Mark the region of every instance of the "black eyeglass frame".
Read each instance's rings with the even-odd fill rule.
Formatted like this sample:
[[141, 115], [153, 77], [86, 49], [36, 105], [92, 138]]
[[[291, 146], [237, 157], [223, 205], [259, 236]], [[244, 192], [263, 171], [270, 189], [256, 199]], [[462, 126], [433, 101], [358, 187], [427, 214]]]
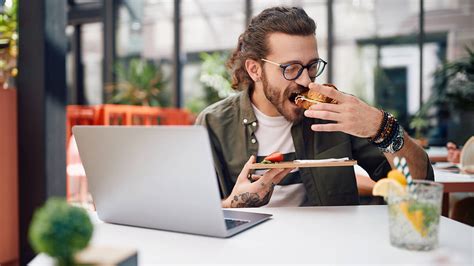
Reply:
[[[319, 58], [312, 62], [306, 65], [304, 65], [300, 63], [296, 63], [280, 64], [264, 58], [261, 59], [261, 60], [268, 63], [278, 66], [283, 69], [282, 70], [282, 74], [285, 79], [291, 81], [298, 79], [301, 75], [303, 73], [304, 69], [307, 69], [309, 74], [309, 68], [315, 64], [323, 63], [321, 70], [313, 77], [310, 76], [310, 79], [314, 80], [314, 79], [322, 74], [324, 70], [327, 63], [326, 61], [320, 58]], [[294, 64], [302, 66], [301, 67], [298, 71], [296, 77], [292, 78], [287, 78], [285, 75], [286, 68], [287, 68], [292, 65], [296, 65]]]

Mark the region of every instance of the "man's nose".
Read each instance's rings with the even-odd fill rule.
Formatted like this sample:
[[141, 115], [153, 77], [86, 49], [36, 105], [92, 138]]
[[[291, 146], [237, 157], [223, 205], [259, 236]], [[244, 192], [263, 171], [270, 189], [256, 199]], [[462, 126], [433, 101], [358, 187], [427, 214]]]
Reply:
[[308, 70], [305, 68], [301, 74], [295, 81], [298, 84], [305, 87], [308, 87], [311, 82], [311, 80], [309, 76]]

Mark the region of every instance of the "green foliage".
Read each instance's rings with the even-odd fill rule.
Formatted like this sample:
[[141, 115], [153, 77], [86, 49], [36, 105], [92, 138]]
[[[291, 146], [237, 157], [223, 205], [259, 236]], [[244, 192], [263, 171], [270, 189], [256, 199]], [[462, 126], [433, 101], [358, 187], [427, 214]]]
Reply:
[[4, 10], [0, 14], [0, 43], [1, 45], [6, 44], [8, 44], [17, 32], [17, 13], [18, 5], [17, 0], [13, 0], [12, 2], [12, 6], [10, 7], [5, 7], [4, 5]]
[[428, 120], [427, 119], [427, 118], [420, 116], [414, 116], [411, 120], [409, 125], [411, 129], [414, 129], [415, 131], [415, 138], [419, 139], [423, 137], [425, 133], [425, 131], [429, 126], [430, 125]]
[[447, 103], [452, 109], [459, 110], [474, 110], [474, 51], [468, 47], [466, 47], [467, 56], [452, 62], [446, 62], [439, 68], [438, 68], [434, 74], [435, 79], [434, 88], [437, 93], [438, 101], [440, 103]]
[[207, 106], [220, 100], [225, 98], [233, 93], [231, 85], [231, 75], [227, 70], [225, 64], [228, 58], [228, 53], [221, 53], [215, 52], [211, 54], [201, 52], [200, 57], [202, 61], [201, 70], [199, 79], [203, 86], [204, 93], [202, 97], [198, 97], [191, 100], [187, 103], [187, 108], [194, 113], [198, 113], [204, 109]]
[[444, 62], [433, 74], [434, 79], [433, 92], [429, 99], [412, 118], [410, 124], [410, 128], [414, 129], [417, 138], [422, 137], [426, 132], [430, 125], [429, 118], [430, 120], [429, 113], [430, 109], [435, 106], [449, 106], [452, 111], [461, 111], [474, 110], [474, 51], [466, 46], [466, 49], [468, 56], [451, 62]]
[[202, 62], [200, 80], [205, 86], [210, 88], [215, 91], [211, 94], [207, 96], [211, 96], [207, 100], [214, 100], [218, 97], [222, 99], [228, 96], [232, 93], [231, 82], [231, 75], [227, 70], [225, 64], [228, 57], [228, 53], [219, 53], [215, 52], [211, 54], [205, 53], [201, 53], [200, 55]]
[[0, 14], [0, 87], [7, 88], [14, 87], [14, 79], [17, 75], [18, 71], [17, 66], [17, 62], [18, 48], [17, 44], [18, 40], [18, 31], [17, 15], [18, 5], [17, 0], [12, 0], [11, 6], [0, 6], [1, 9]]
[[36, 252], [43, 252], [57, 259], [60, 265], [73, 265], [73, 257], [75, 253], [85, 248], [88, 244], [93, 232], [93, 226], [87, 213], [85, 210], [77, 207], [70, 206], [65, 200], [57, 198], [52, 198], [47, 201], [45, 205], [35, 211], [29, 230], [29, 237], [30, 243]]
[[128, 66], [122, 63], [116, 64], [116, 71], [118, 82], [110, 85], [106, 87], [106, 91], [111, 95], [108, 103], [119, 104], [153, 106], [165, 106], [170, 104], [165, 100], [170, 98], [168, 97], [161, 97], [164, 96], [163, 90], [167, 83], [167, 80], [165, 80], [161, 65], [148, 62], [142, 59], [134, 58], [129, 61]]
[[433, 106], [437, 99], [437, 98], [434, 93], [427, 102], [422, 105], [422, 106], [412, 118], [409, 124], [409, 127], [415, 131], [415, 138], [419, 139], [425, 137], [425, 136], [430, 125], [428, 113], [430, 108]]

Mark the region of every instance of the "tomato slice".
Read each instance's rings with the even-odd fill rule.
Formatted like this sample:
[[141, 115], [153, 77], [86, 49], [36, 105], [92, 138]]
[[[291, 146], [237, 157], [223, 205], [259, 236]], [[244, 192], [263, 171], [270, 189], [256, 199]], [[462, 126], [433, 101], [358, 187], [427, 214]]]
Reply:
[[264, 160], [270, 161], [273, 162], [279, 162], [283, 161], [284, 157], [283, 159], [283, 154], [280, 152], [275, 152], [271, 154], [264, 158]]

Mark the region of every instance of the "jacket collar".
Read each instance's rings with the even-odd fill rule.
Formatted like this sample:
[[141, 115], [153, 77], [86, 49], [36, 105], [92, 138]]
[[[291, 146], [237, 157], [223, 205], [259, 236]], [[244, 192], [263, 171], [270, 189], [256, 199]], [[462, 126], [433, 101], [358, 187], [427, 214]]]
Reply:
[[240, 93], [240, 106], [239, 110], [240, 114], [239, 113], [240, 118], [240, 122], [245, 125], [250, 124], [257, 121], [257, 119], [253, 110], [251, 101], [250, 97], [250, 93], [253, 91], [249, 88], [247, 88]]

